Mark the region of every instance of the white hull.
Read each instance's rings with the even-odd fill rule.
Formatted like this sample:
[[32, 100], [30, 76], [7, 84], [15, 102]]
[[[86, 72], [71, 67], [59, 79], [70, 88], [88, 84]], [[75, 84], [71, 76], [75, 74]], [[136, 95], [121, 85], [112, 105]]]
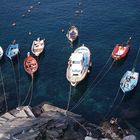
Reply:
[[82, 71], [81, 70], [80, 75], [73, 74], [72, 70], [71, 57], [70, 57], [67, 69], [66, 75], [67, 79], [71, 84], [72, 86], [76, 86], [79, 82], [83, 80], [87, 74], [89, 70], [90, 64], [90, 54], [91, 56], [90, 51], [87, 47], [86, 48], [83, 44], [82, 46], [76, 49], [73, 54], [77, 53], [82, 54], [84, 55], [84, 59], [86, 60], [84, 60], [82, 68], [81, 67]]
[[66, 35], [66, 36], [71, 43], [72, 43], [77, 39], [78, 35], [78, 30], [75, 26], [71, 26]]
[[120, 87], [124, 93], [131, 91], [135, 88], [138, 82], [139, 74], [138, 72], [131, 71], [127, 71], [122, 78], [120, 82]]
[[40, 38], [38, 38], [36, 42], [36, 40], [34, 40], [31, 48], [32, 53], [36, 56], [38, 56], [43, 52], [44, 48], [44, 40], [40, 40]]
[[3, 50], [1, 46], [0, 47], [0, 61], [2, 59], [3, 55]]

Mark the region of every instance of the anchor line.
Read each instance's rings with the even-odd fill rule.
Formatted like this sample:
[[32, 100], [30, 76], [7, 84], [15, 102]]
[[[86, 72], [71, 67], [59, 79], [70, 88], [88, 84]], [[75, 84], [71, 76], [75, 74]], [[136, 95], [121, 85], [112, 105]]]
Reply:
[[19, 95], [18, 90], [17, 86], [18, 88], [17, 84], [16, 75], [14, 65], [12, 60], [11, 58], [11, 62], [13, 71], [14, 76], [13, 74], [14, 78], [15, 85], [17, 96], [17, 100], [18, 106], [19, 108]]
[[20, 79], [21, 81], [20, 77], [21, 79], [20, 72], [20, 65], [19, 54], [17, 55], [18, 67], [18, 88], [19, 100], [19, 106], [21, 102], [21, 98], [20, 87]]
[[116, 101], [117, 101], [117, 97], [118, 97], [120, 90], [120, 86], [117, 91], [117, 93], [115, 97], [111, 106], [110, 107], [109, 111], [108, 111], [103, 119], [104, 121], [107, 117], [108, 119], [108, 117], [110, 114], [114, 106]]
[[114, 111], [111, 112], [109, 116], [108, 115], [108, 119], [110, 115], [111, 116], [113, 113], [113, 112], [118, 109], [123, 101], [124, 97], [125, 97], [125, 93], [124, 93], [120, 101], [117, 106], [114, 110]]
[[2, 82], [2, 87], [4, 96], [5, 106], [5, 112], [9, 111], [8, 110], [8, 105], [6, 97], [6, 92], [4, 82], [2, 73], [1, 66], [0, 67], [0, 74]]
[[28, 91], [24, 100], [21, 105], [22, 106], [26, 103], [27, 99], [29, 96], [32, 86], [32, 81], [31, 81]]
[[30, 99], [28, 105], [29, 107], [32, 101], [33, 93], [33, 82], [34, 76], [32, 75], [31, 88], [31, 92]]
[[[104, 74], [100, 79], [93, 87], [91, 90], [95, 89], [97, 86], [103, 79], [108, 73], [112, 67], [115, 61], [115, 59], [110, 66]], [[87, 94], [85, 94], [81, 97], [76, 105], [69, 110], [71, 111], [77, 108], [85, 99], [88, 94], [88, 91]]]
[[71, 84], [70, 83], [70, 88], [68, 100], [66, 111], [66, 115], [68, 110], [69, 110], [70, 103], [72, 91], [71, 87], [72, 88]]
[[135, 69], [138, 59], [140, 51], [140, 45], [135, 59], [135, 60], [133, 64], [133, 69]]
[[86, 134], [89, 135], [90, 133], [84, 125], [83, 125], [78, 121], [69, 115], [68, 117], [74, 121], [75, 122], [86, 131]]

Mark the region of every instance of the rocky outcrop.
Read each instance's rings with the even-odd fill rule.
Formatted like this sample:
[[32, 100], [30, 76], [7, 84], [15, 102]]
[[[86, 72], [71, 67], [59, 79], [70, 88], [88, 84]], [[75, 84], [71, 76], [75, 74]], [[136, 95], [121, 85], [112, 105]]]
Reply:
[[[96, 126], [95, 124], [89, 123], [79, 115], [69, 112], [66, 113], [65, 110], [47, 104], [43, 104], [43, 105], [36, 107], [32, 109], [29, 106], [19, 107], [2, 115], [0, 118], [0, 140], [9, 140], [7, 139], [14, 140], [98, 140], [99, 138], [102, 140], [116, 140], [122, 139], [121, 134], [121, 129], [120, 131], [116, 129], [116, 126], [118, 127], [118, 124], [116, 125], [116, 122], [112, 123], [108, 122], [103, 123], [101, 126]], [[128, 136], [123, 139], [128, 140], [127, 139]]]

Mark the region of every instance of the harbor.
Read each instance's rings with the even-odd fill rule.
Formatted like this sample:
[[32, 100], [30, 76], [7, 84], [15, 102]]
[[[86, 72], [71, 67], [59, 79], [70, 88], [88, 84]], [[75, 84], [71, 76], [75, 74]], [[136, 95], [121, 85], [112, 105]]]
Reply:
[[[139, 42], [140, 38], [139, 31], [139, 7], [136, 2], [127, 3], [127, 1], [119, 2], [115, 5], [119, 7], [114, 13], [109, 12], [114, 10], [114, 4], [110, 1], [108, 5], [106, 2], [103, 4], [97, 1], [91, 2], [85, 2], [81, 0], [72, 2], [54, 2], [45, 0], [41, 1], [32, 0], [29, 2], [18, 2], [15, 0], [10, 3], [2, 1], [2, 9], [6, 9], [0, 13], [1, 20], [0, 25], [0, 74], [1, 78], [0, 83], [0, 114], [1, 116], [17, 108], [24, 106], [28, 106], [33, 108], [45, 102], [53, 106], [64, 109], [64, 116], [68, 116], [69, 111], [80, 115], [88, 121], [99, 126], [104, 122], [109, 122], [112, 117], [117, 119], [126, 121], [135, 128], [140, 130], [139, 119], [140, 114], [139, 109], [140, 105], [139, 102], [140, 94], [139, 96], [140, 87], [139, 89], [140, 55], [139, 56], [140, 49]], [[84, 51], [85, 47], [89, 52], [88, 54]], [[123, 8], [124, 3], [128, 8]], [[86, 132], [83, 138], [86, 138]], [[107, 4], [107, 8], [103, 5]], [[118, 25], [118, 20], [121, 21]], [[127, 20], [121, 20], [125, 18]], [[132, 28], [132, 22], [134, 26]]]

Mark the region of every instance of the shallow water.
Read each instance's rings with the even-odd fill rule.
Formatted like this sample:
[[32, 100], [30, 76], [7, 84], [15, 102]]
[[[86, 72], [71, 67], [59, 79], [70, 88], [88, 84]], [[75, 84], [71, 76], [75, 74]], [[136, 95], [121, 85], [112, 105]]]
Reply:
[[[125, 43], [130, 35], [132, 38], [132, 44], [131, 49], [126, 59], [121, 62], [114, 64], [112, 68], [99, 85], [94, 89], [90, 89], [89, 93], [82, 104], [74, 111], [77, 113], [81, 114], [89, 120], [92, 121], [100, 122], [108, 111], [110, 106], [111, 105], [119, 87], [119, 83], [121, 78], [126, 71], [132, 69], [133, 64], [138, 48], [140, 37], [140, 4], [138, 0], [132, 1], [122, 0], [115, 2], [112, 0], [105, 1], [97, 0], [92, 0], [82, 1], [82, 5], [79, 5], [80, 0], [74, 1], [42, 0], [40, 5], [37, 4], [37, 0], [20, 1], [14, 0], [1, 0], [0, 19], [0, 43], [4, 50], [6, 50], [7, 46], [11, 43], [13, 39], [16, 39], [20, 46], [20, 91], [23, 100], [28, 90], [31, 80], [31, 79], [25, 72], [23, 68], [23, 61], [31, 47], [32, 41], [38, 37], [45, 38], [46, 40], [45, 52], [39, 57], [39, 69], [34, 80], [34, 88], [32, 106], [34, 106], [42, 102], [46, 101], [59, 107], [66, 108], [69, 91], [69, 84], [65, 75], [69, 56], [73, 50], [69, 47], [70, 45], [65, 36], [70, 24], [78, 26], [80, 34], [78, 43], [79, 45], [83, 43], [90, 48], [92, 54], [91, 58], [93, 66], [89, 75], [76, 88], [72, 88], [72, 98], [70, 108], [77, 102], [91, 84], [111, 54], [113, 48], [116, 43]], [[139, 91], [140, 93], [139, 82], [137, 88], [126, 97], [118, 110], [113, 112], [118, 116], [128, 120], [131, 123], [138, 128], [140, 128], [139, 118], [140, 114], [139, 110], [140, 106], [139, 100], [140, 96]], [[8, 98], [8, 104], [9, 108], [16, 107], [17, 103], [13, 70], [9, 60], [5, 55], [1, 62], [2, 72], [4, 77], [4, 81]], [[18, 80], [18, 66], [16, 61], [15, 64], [16, 77]], [[83, 10], [83, 14], [79, 15], [75, 14], [75, 10]], [[26, 12], [31, 4], [34, 6], [30, 13]], [[140, 71], [139, 57], [137, 65], [136, 71]], [[120, 90], [118, 104], [122, 96], [122, 92]], [[16, 21], [16, 26], [12, 28], [11, 24]], [[112, 64], [112, 60], [110, 60], [108, 67]], [[32, 32], [32, 36], [29, 36], [28, 32]], [[3, 94], [1, 86], [0, 91], [1, 95]], [[60, 32], [64, 28], [64, 33]], [[74, 49], [78, 46], [75, 44]], [[25, 13], [25, 17], [21, 16]]]

